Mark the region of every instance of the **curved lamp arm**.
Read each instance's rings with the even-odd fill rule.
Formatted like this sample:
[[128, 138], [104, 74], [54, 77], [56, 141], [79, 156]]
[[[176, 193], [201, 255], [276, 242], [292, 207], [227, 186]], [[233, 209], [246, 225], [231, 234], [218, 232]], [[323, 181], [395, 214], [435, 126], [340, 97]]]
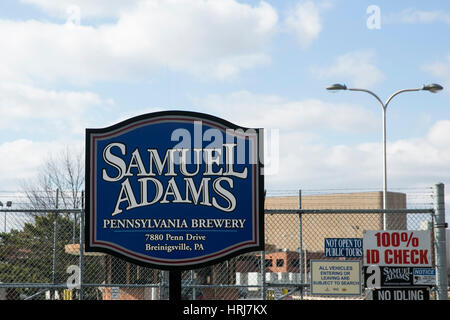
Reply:
[[371, 91], [366, 89], [352, 88], [348, 88], [348, 90], [353, 91], [359, 91], [368, 93], [375, 97], [380, 103], [383, 109], [385, 109], [385, 105], [382, 101], [376, 94]]
[[385, 108], [387, 108], [388, 105], [391, 100], [397, 95], [404, 92], [419, 91], [423, 89], [421, 88], [415, 88], [413, 89], [403, 89], [398, 91], [394, 93], [386, 100], [385, 104]]

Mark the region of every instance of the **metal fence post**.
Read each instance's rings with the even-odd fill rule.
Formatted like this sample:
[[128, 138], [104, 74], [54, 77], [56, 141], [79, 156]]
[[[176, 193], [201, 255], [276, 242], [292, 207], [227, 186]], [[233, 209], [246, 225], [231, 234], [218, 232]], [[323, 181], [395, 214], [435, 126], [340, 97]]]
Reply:
[[[302, 230], [302, 214], [300, 213], [298, 214], [299, 222], [299, 249], [298, 247], [299, 253], [299, 279], [302, 286], [300, 289], [300, 298], [302, 301], [303, 297], [303, 286], [304, 282], [303, 273], [303, 246], [302, 237], [303, 239]], [[299, 209], [302, 209], [302, 193], [300, 189], [299, 192], [298, 198], [299, 202]]]
[[440, 183], [434, 186], [434, 206], [435, 210], [434, 217], [434, 226], [435, 230], [434, 234], [436, 263], [436, 273], [437, 295], [438, 300], [448, 300], [448, 280], [446, 254], [446, 235], [445, 208], [444, 184]]
[[80, 237], [79, 241], [80, 247], [79, 268], [80, 268], [79, 273], [79, 300], [83, 300], [83, 284], [84, 278], [83, 280], [84, 266], [84, 219], [85, 215], [84, 196], [84, 190], [81, 195], [81, 200], [80, 221]]
[[261, 257], [260, 262], [261, 266], [260, 270], [261, 274], [261, 298], [262, 300], [266, 300], [266, 286], [265, 263], [265, 250], [264, 250], [262, 251], [261, 252]]
[[[190, 278], [190, 283], [191, 285], [195, 284], [194, 279], [194, 270], [190, 270], [189, 274]], [[194, 287], [192, 287], [192, 300], [196, 300], [196, 288]]]
[[[59, 189], [56, 189], [56, 201], [55, 210], [54, 229], [53, 250], [53, 259], [52, 280], [52, 284], [56, 286], [56, 273], [57, 253], [57, 231], [58, 227], [57, 225], [58, 211], [59, 193]], [[53, 297], [52, 301], [56, 299], [56, 289], [53, 289]]]
[[[266, 300], [267, 298], [266, 285], [266, 275], [265, 268], [266, 270], [265, 259], [265, 239], [264, 241], [264, 247], [262, 251], [261, 252], [260, 264], [261, 280], [261, 298], [262, 300]], [[264, 202], [263, 202], [265, 205], [266, 191], [267, 190], [264, 190]], [[265, 214], [264, 216], [264, 221], [263, 219], [262, 223], [265, 223]], [[265, 233], [263, 236], [265, 237]]]

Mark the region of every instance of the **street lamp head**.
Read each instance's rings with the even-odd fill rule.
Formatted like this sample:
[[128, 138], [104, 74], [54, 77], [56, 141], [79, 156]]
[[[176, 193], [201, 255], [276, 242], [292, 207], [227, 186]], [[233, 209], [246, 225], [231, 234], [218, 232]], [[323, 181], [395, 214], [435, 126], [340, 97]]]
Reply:
[[331, 85], [325, 88], [328, 90], [331, 91], [343, 90], [347, 90], [347, 88], [345, 84], [336, 84], [338, 83]]
[[434, 83], [431, 84], [423, 85], [422, 90], [429, 91], [433, 93], [436, 93], [444, 89], [443, 88], [441, 85]]

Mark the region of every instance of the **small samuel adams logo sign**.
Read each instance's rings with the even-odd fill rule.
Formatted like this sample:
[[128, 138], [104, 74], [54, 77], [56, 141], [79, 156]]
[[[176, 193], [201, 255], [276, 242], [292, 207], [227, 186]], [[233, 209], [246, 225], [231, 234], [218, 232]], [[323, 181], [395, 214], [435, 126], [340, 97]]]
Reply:
[[262, 250], [264, 243], [263, 235], [264, 193], [262, 166], [263, 129], [242, 128], [222, 119], [205, 114], [179, 111], [167, 111], [141, 115], [103, 129], [86, 129], [86, 251], [100, 251], [115, 255], [135, 263], [162, 269], [185, 269], [214, 263], [248, 251]]

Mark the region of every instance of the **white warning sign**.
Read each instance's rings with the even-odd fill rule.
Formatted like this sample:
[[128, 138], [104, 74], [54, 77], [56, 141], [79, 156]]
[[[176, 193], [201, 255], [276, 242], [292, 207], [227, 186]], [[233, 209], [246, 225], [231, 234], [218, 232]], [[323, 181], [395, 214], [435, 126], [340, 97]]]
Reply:
[[311, 295], [327, 295], [334, 296], [332, 295], [348, 296], [361, 295], [361, 276], [360, 261], [354, 261], [316, 260], [311, 260]]

